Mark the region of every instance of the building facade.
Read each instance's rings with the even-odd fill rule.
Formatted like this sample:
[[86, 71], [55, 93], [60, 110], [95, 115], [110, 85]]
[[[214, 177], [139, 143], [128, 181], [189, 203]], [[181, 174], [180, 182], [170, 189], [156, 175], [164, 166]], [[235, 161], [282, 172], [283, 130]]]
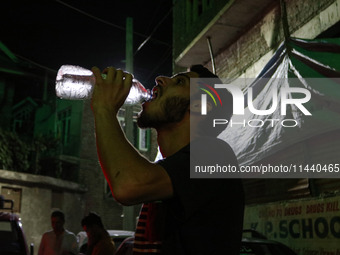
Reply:
[[[308, 40], [331, 38], [336, 42], [340, 35], [340, 1], [334, 0], [290, 0], [274, 1], [260, 0], [256, 1], [238, 0], [188, 0], [184, 1], [174, 1], [174, 13], [173, 52], [174, 72], [184, 70], [193, 64], [203, 64], [222, 78], [234, 81], [238, 79], [255, 79], [271, 60], [283, 42], [292, 37]], [[338, 254], [340, 250], [339, 241], [340, 235], [339, 200], [340, 182], [338, 178], [245, 178], [244, 183], [246, 194], [246, 207], [244, 223], [244, 228], [257, 230], [271, 239], [282, 242], [293, 248], [299, 254]], [[337, 163], [339, 156], [339, 129], [334, 129], [329, 132], [296, 141], [276, 152], [272, 151], [266, 157], [253, 160], [248, 164], [285, 164], [294, 160], [298, 162], [323, 163]], [[238, 85], [241, 89], [248, 89], [246, 82]], [[338, 55], [329, 55], [328, 59], [338, 59]], [[333, 93], [338, 94], [340, 88], [335, 86]], [[255, 157], [256, 149], [250, 156]], [[229, 138], [226, 132], [225, 137]]]
[[[36, 255], [42, 234], [51, 228], [50, 221], [50, 214], [55, 209], [60, 209], [64, 211], [66, 216], [66, 228], [77, 234], [81, 229], [81, 219], [91, 211], [98, 213], [102, 218], [106, 229], [115, 229], [134, 230], [140, 206], [123, 207], [114, 200], [100, 167], [96, 149], [94, 123], [90, 105], [90, 101], [75, 101], [58, 99], [55, 95], [55, 82], [56, 72], [18, 58], [1, 42], [0, 47], [0, 111], [2, 117], [0, 123], [0, 192], [5, 198], [14, 200], [14, 212], [21, 217], [28, 243], [34, 243]], [[136, 116], [139, 110], [138, 106], [123, 106], [118, 115], [123, 129], [132, 144], [146, 157], [153, 161], [157, 153], [155, 133], [150, 130], [142, 130], [137, 127]]]

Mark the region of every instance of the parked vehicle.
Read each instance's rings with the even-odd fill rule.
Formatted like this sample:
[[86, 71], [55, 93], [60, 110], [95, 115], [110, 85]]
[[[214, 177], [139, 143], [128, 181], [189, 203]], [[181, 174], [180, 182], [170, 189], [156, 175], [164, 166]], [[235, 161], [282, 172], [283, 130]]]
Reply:
[[[297, 255], [294, 251], [285, 245], [281, 243], [275, 241], [269, 240], [263, 235], [253, 230], [243, 230], [244, 234], [250, 236], [242, 238], [242, 242], [240, 250], [240, 255]], [[122, 242], [115, 255], [132, 255], [133, 243], [133, 237], [129, 237]]]
[[128, 237], [117, 247], [117, 251], [116, 251], [115, 255], [133, 255], [133, 251], [134, 237]]
[[13, 201], [4, 199], [0, 195], [0, 247], [1, 255], [29, 255], [29, 254], [33, 255], [33, 246], [31, 246], [29, 251], [24, 232], [22, 226], [20, 219], [17, 215], [13, 213]]
[[253, 230], [244, 230], [243, 233], [245, 234], [249, 234], [250, 232], [250, 237], [244, 237], [242, 238], [242, 242], [240, 250], [240, 255], [296, 255], [296, 254], [292, 249], [285, 245], [279, 242], [271, 240], [269, 240], [263, 235]]
[[[120, 245], [126, 238], [135, 236], [133, 231], [117, 230], [107, 230], [110, 236], [114, 242], [116, 246], [117, 249]], [[84, 231], [80, 231], [77, 235], [78, 240], [79, 244], [79, 249], [80, 253], [86, 254], [87, 246], [87, 241], [88, 241], [86, 232]]]

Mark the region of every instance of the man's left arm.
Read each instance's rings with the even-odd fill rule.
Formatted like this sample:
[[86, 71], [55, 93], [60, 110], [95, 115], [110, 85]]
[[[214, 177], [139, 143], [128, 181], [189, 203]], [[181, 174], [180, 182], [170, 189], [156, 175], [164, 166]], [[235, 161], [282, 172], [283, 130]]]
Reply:
[[125, 205], [137, 204], [143, 202], [152, 201], [172, 196], [172, 184], [165, 170], [160, 166], [148, 160], [139, 153], [130, 143], [127, 139], [121, 127], [117, 118], [117, 113], [124, 102], [131, 86], [132, 76], [114, 68], [107, 68], [107, 79], [102, 79], [100, 70], [97, 68], [92, 68], [96, 78], [96, 83], [92, 100], [92, 109], [94, 114], [96, 134], [97, 150], [101, 166], [104, 174], [110, 186], [114, 198], [119, 202]]

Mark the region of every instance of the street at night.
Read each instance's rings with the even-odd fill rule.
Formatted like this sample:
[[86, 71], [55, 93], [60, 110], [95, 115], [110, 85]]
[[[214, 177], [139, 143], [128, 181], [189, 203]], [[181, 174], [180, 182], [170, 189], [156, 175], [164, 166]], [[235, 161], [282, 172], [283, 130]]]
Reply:
[[[92, 0], [84, 1], [55, 0], [51, 1], [11, 1], [3, 5], [1, 17], [0, 67], [0, 255], [100, 255], [165, 254], [301, 255], [340, 255], [340, 30], [340, 0], [128, 0], [124, 1]], [[130, 97], [138, 81], [149, 91], [137, 94], [141, 101], [131, 102]], [[75, 65], [85, 69], [78, 76], [67, 66], [56, 75], [62, 65]]]

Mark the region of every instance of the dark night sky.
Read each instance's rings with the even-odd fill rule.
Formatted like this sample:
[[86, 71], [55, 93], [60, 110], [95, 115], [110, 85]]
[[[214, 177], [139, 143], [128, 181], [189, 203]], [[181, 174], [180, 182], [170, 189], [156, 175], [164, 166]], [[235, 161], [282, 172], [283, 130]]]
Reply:
[[[89, 0], [85, 1], [55, 0], [46, 0], [44, 1], [7, 1], [5, 7], [2, 3], [1, 24], [1, 40], [14, 54], [18, 55], [51, 69], [56, 70], [63, 64], [75, 64], [90, 68], [95, 65], [101, 68], [108, 66], [113, 66], [125, 68], [125, 26], [127, 17], [133, 17], [134, 33], [134, 75], [149, 87], [157, 74], [171, 75], [172, 29], [172, 0]], [[137, 47], [152, 33], [151, 38], [142, 49], [137, 52]], [[79, 11], [65, 5], [70, 5]]]

